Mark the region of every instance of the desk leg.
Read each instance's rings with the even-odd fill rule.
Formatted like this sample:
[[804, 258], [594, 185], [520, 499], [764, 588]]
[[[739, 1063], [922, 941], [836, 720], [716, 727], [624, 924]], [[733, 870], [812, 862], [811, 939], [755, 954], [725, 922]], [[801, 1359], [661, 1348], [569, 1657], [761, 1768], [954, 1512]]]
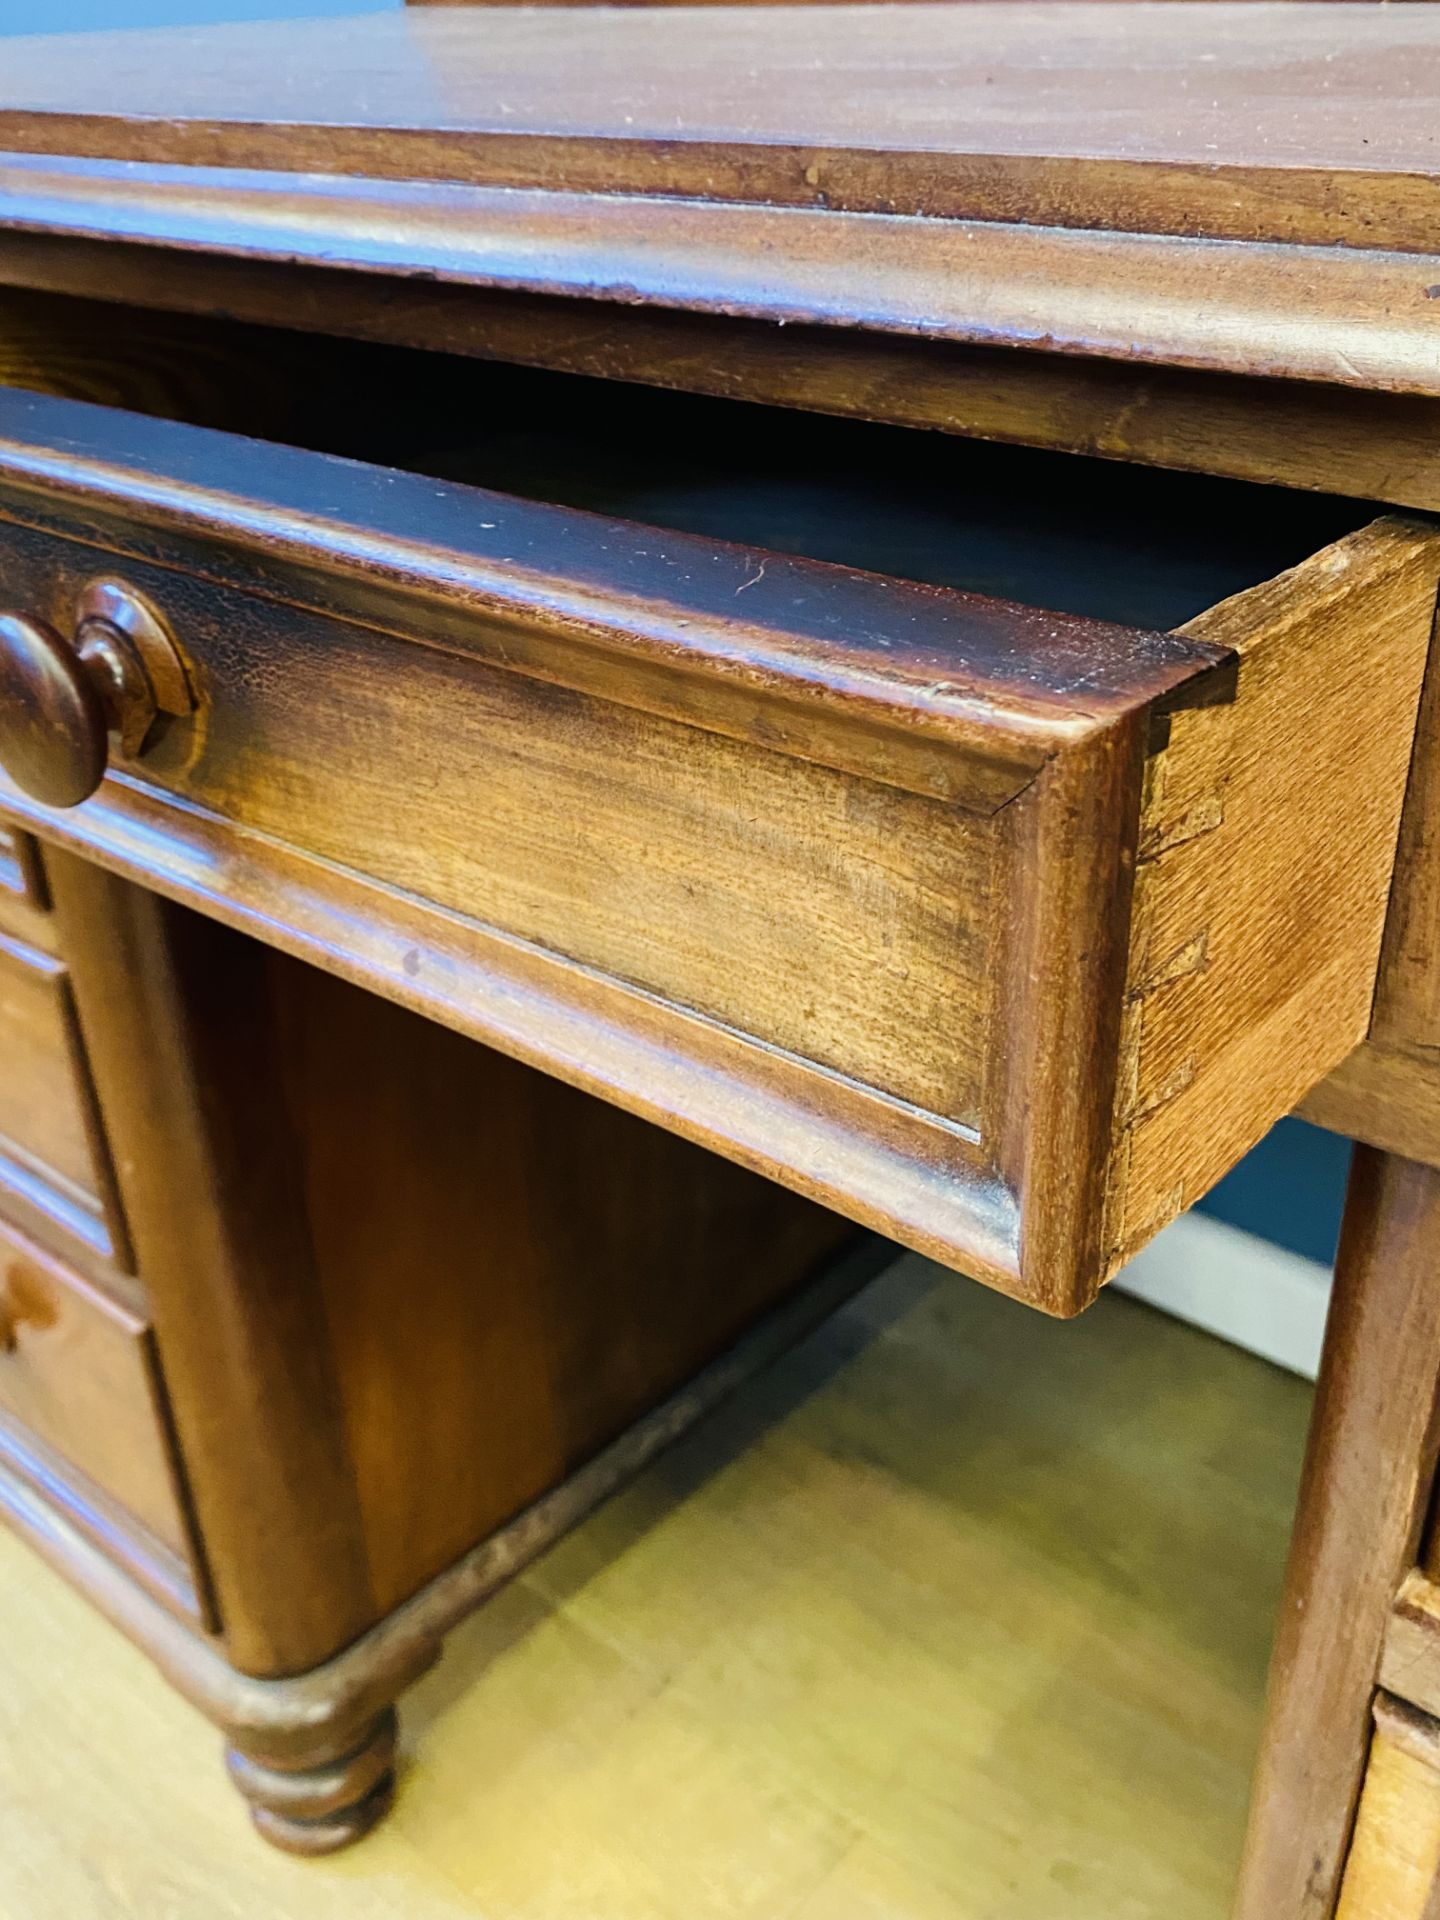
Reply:
[[1361, 1145], [1355, 1150], [1324, 1352], [1268, 1689], [1265, 1723], [1234, 1920], [1329, 1920], [1336, 1900], [1369, 1738], [1371, 1705], [1390, 1602], [1416, 1551], [1435, 1467], [1437, 1391], [1440, 1386], [1440, 1171]]
[[384, 1709], [337, 1753], [320, 1742], [301, 1766], [291, 1756], [279, 1763], [237, 1741], [226, 1747], [226, 1762], [231, 1778], [249, 1804], [256, 1830], [282, 1850], [305, 1856], [329, 1854], [351, 1844], [384, 1818], [394, 1800], [397, 1715], [394, 1705]]

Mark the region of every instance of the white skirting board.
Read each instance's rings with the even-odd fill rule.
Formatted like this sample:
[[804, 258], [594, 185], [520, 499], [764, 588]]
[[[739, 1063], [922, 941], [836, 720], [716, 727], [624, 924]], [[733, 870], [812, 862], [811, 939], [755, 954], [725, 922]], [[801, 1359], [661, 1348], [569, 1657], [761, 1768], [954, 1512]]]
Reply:
[[1180, 1216], [1118, 1273], [1111, 1285], [1296, 1373], [1314, 1379], [1318, 1367], [1331, 1279], [1329, 1267], [1197, 1211]]

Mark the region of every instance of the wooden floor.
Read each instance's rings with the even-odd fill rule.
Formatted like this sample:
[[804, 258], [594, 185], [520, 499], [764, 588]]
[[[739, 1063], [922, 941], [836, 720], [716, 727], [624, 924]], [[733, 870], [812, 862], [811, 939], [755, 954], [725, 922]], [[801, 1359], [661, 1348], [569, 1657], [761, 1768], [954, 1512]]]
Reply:
[[1079, 1323], [1055, 1324], [909, 1260], [559, 1549], [463, 1632], [408, 1707], [410, 1762], [395, 1819], [356, 1851], [325, 1863], [294, 1863], [254, 1841], [220, 1772], [215, 1736], [17, 1542], [0, 1535], [0, 1911], [5, 1920], [440, 1920], [1222, 1920], [1237, 1851], [1266, 1653], [1309, 1396], [1302, 1383], [1132, 1301], [1109, 1297]]

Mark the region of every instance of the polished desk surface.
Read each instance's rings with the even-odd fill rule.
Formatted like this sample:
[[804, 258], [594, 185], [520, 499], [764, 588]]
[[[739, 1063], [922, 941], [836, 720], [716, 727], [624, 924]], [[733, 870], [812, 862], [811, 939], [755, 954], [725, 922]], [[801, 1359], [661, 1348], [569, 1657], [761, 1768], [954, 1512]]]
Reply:
[[982, 191], [965, 164], [977, 158], [1122, 161], [1131, 166], [1327, 170], [1380, 206], [1395, 173], [1429, 175], [1439, 166], [1431, 107], [1440, 78], [1440, 25], [1426, 6], [1382, 10], [1368, 4], [1079, 5], [980, 3], [914, 10], [880, 5], [682, 9], [587, 7], [567, 14], [530, 7], [440, 10], [9, 40], [0, 92], [5, 115], [159, 117], [165, 124], [130, 131], [136, 158], [180, 138], [185, 122], [226, 127], [277, 157], [296, 126], [435, 133], [450, 158], [448, 177], [498, 181], [506, 170], [505, 142], [565, 141], [564, 162], [588, 152], [621, 169], [648, 149], [653, 167], [680, 169], [695, 146], [760, 163], [732, 198], [769, 198], [776, 179], [788, 180], [791, 197], [816, 204], [856, 204], [792, 167], [798, 149], [871, 159], [931, 155], [937, 190]]
[[6, 227], [112, 238], [727, 313], [1423, 393], [1440, 387], [1440, 315], [1433, 215], [1440, 24], [1433, 7], [1352, 5], [980, 5], [901, 7], [567, 9], [445, 8], [349, 19], [8, 41], [0, 86], [0, 183]]

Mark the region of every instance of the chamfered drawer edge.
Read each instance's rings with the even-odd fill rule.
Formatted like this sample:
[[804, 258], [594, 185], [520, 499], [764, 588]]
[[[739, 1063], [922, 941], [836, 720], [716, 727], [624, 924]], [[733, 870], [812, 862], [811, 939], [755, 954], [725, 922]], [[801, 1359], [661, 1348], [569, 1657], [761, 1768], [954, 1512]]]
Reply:
[[1286, 573], [1207, 611], [1188, 630], [1236, 651], [1240, 668], [1234, 707], [1177, 714], [1147, 768], [1132, 914], [1115, 1150], [1108, 1198], [1112, 1267], [1198, 1198], [1359, 1043], [1369, 1027], [1421, 691], [1435, 623], [1440, 532], [1423, 522], [1388, 517], [1350, 536]]

